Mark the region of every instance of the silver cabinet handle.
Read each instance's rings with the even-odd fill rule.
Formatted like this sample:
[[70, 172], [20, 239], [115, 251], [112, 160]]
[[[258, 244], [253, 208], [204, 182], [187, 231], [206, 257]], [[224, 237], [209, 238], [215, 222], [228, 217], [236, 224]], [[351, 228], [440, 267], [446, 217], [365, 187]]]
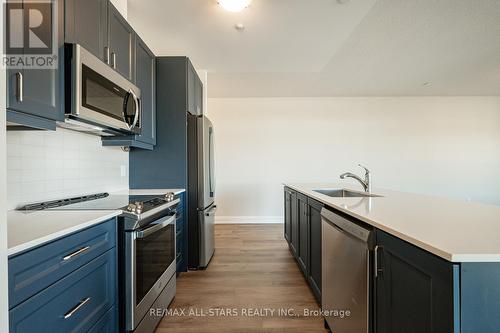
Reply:
[[379, 271], [378, 262], [378, 251], [381, 247], [377, 245], [374, 249], [374, 275], [376, 279], [378, 276]]
[[14, 75], [16, 75], [16, 99], [20, 102], [24, 101], [23, 100], [23, 74], [20, 72], [18, 72]]
[[105, 59], [104, 59], [107, 64], [109, 65], [110, 63], [110, 52], [109, 47], [105, 46], [104, 49], [104, 55]]
[[111, 63], [112, 63], [111, 65], [113, 69], [116, 69], [116, 55], [113, 51], [111, 54]]
[[78, 250], [70, 254], [63, 257], [63, 261], [66, 261], [71, 259], [83, 253], [84, 252], [88, 251], [90, 248], [90, 246], [86, 246], [86, 247], [81, 248]]
[[77, 311], [78, 311], [86, 304], [90, 301], [90, 300], [89, 296], [81, 301], [74, 307], [66, 313], [63, 317], [65, 319], [67, 319], [74, 315]]

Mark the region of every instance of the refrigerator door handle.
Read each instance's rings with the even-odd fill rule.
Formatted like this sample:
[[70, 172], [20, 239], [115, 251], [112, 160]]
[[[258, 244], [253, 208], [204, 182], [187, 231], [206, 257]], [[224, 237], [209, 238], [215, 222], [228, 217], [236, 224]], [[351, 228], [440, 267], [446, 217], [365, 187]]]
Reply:
[[210, 196], [214, 198], [215, 190], [215, 182], [214, 177], [215, 179], [214, 170], [214, 158], [213, 153], [214, 155], [213, 142], [213, 127], [209, 127], [209, 142], [208, 146], [209, 152], [209, 182]]
[[218, 206], [214, 205], [205, 213], [206, 216], [210, 216], [216, 213], [217, 209], [217, 207]]

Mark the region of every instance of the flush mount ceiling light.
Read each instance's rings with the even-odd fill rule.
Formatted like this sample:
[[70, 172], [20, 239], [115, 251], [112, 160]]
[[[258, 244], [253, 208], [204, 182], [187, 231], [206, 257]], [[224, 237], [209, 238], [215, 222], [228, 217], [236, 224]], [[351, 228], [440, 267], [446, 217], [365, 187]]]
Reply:
[[239, 12], [248, 7], [250, 4], [252, 0], [218, 0], [218, 4], [224, 9], [231, 12]]

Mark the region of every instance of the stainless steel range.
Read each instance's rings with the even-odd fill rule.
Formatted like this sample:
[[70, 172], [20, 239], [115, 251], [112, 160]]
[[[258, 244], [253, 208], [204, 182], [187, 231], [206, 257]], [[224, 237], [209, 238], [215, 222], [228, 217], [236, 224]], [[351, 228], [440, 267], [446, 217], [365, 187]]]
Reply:
[[124, 212], [118, 217], [119, 271], [119, 283], [120, 331], [135, 332], [153, 332], [162, 318], [154, 315], [150, 309], [166, 309], [175, 295], [176, 289], [176, 219], [180, 216], [177, 212], [177, 207], [180, 201], [172, 192], [162, 196], [126, 195], [110, 195], [106, 192], [91, 195], [26, 205], [18, 210], [109, 210], [120, 209]]

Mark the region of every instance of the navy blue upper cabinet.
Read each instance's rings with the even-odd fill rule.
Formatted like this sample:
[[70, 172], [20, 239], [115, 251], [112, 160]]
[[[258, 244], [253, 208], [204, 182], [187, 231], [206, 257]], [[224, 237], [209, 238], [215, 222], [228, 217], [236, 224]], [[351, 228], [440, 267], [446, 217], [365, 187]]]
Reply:
[[141, 89], [141, 114], [140, 118], [141, 130], [141, 135], [114, 137], [102, 137], [103, 146], [125, 146], [152, 150], [156, 142], [156, 57], [138, 35], [135, 38], [135, 69], [136, 85]]
[[[53, 0], [52, 12], [43, 13], [45, 19], [50, 20], [54, 29], [57, 33], [55, 40], [58, 50], [58, 65], [57, 69], [30, 69], [27, 67], [20, 69], [9, 69], [7, 72], [7, 118], [9, 125], [16, 126], [18, 125], [42, 129], [55, 129], [55, 121], [64, 119], [64, 115], [62, 107], [63, 103], [63, 86], [61, 83], [64, 78], [63, 64], [64, 50], [64, 35], [62, 27], [64, 26], [64, 19], [63, 14], [64, 6], [64, 2]], [[29, 46], [25, 44], [19, 51], [19, 54], [30, 54]], [[23, 3], [13, 2], [8, 6], [21, 6], [22, 8]], [[25, 12], [29, 9], [24, 8]]]
[[454, 285], [453, 264], [384, 232], [377, 230], [377, 268], [377, 276], [375, 282], [376, 296], [375, 314], [376, 332], [391, 333], [407, 332], [412, 333], [430, 332], [449, 333], [455, 332], [454, 327]]
[[137, 36], [136, 39], [136, 84], [141, 90], [141, 117], [141, 134], [136, 139], [139, 141], [155, 145], [156, 141], [156, 91], [155, 68], [156, 63], [155, 56], [143, 41]]
[[203, 84], [199, 78], [196, 71], [194, 67], [189, 60], [187, 63], [187, 83], [188, 87], [187, 92], [187, 111], [194, 115], [203, 115]]
[[108, 43], [108, 20], [107, 16], [108, 8], [108, 0], [65, 0], [65, 42], [79, 44], [102, 60], [107, 62], [109, 54]]
[[134, 74], [135, 37], [135, 33], [126, 20], [112, 4], [108, 1], [108, 42], [110, 55], [109, 64], [125, 77], [131, 81], [135, 80]]
[[130, 81], [134, 81], [135, 77], [134, 63], [135, 33], [126, 20], [112, 4], [107, 0], [66, 0], [65, 15], [65, 41], [68, 43], [74, 43], [79, 44], [115, 69]]

